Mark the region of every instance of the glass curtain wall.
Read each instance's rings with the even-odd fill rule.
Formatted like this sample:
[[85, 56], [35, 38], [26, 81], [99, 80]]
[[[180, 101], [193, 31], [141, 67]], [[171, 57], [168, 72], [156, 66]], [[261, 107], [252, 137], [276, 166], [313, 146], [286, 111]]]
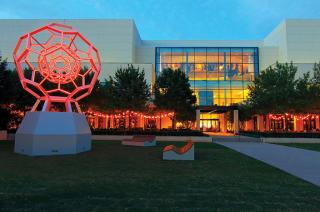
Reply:
[[178, 48], [174, 47], [170, 48], [166, 47], [156, 47], [156, 77], [160, 74], [163, 69], [170, 68], [174, 70], [180, 69], [185, 72], [189, 80], [191, 86], [197, 98], [197, 104], [203, 106], [210, 106], [214, 105], [223, 106], [227, 106], [241, 102], [247, 98], [248, 92], [247, 86], [259, 72], [259, 67], [258, 48], [254, 47], [221, 48], [223, 47], [211, 48], [200, 47], [198, 48], [188, 48], [184, 47]]

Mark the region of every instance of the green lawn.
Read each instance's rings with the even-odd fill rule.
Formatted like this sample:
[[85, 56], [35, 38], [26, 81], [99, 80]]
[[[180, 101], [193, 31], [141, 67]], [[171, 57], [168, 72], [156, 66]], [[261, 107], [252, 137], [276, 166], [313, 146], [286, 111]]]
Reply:
[[282, 145], [292, 147], [300, 148], [309, 150], [320, 151], [320, 144], [316, 143], [303, 143], [305, 144], [299, 143], [289, 143], [287, 144], [279, 144], [277, 145]]
[[0, 142], [0, 211], [126, 211], [212, 211], [219, 210], [240, 211], [247, 210], [320, 211], [320, 192], [319, 188], [258, 161], [242, 155], [217, 144], [203, 143], [195, 144], [197, 161], [162, 161], [162, 148], [166, 143], [161, 143], [159, 147], [151, 148], [127, 147], [121, 146], [119, 142], [93, 142], [93, 151], [74, 156], [39, 157], [35, 158], [13, 154], [13, 143]]

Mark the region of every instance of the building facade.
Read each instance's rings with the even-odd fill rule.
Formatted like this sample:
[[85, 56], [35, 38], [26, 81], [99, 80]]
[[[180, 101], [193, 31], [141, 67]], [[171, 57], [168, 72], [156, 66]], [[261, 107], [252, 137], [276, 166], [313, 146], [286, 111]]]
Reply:
[[[259, 40], [142, 40], [133, 20], [87, 20], [83, 19], [67, 20], [63, 19], [55, 20], [34, 20], [0, 20], [0, 28], [4, 29], [0, 35], [0, 55], [7, 60], [13, 67], [12, 51], [17, 41], [18, 37], [25, 33], [43, 25], [54, 22], [73, 26], [92, 42], [99, 50], [103, 66], [100, 76], [101, 80], [113, 75], [118, 68], [131, 64], [144, 70], [147, 81], [151, 86], [164, 68], [180, 69], [184, 71], [197, 98], [197, 115], [196, 128], [208, 131], [225, 132], [234, 130], [234, 126], [227, 121], [227, 112], [234, 109], [233, 105], [241, 102], [248, 97], [248, 86], [260, 72], [279, 61], [280, 63], [293, 62], [299, 69], [298, 76], [302, 76], [305, 72], [311, 71], [314, 63], [320, 61], [320, 20], [287, 20], [278, 25], [272, 32], [263, 39]], [[316, 128], [319, 121], [315, 115]], [[169, 123], [162, 127], [171, 127]]]

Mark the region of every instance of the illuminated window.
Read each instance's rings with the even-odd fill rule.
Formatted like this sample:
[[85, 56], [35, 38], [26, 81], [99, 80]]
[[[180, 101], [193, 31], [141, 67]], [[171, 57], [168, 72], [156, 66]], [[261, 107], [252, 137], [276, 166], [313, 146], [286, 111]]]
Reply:
[[199, 103], [200, 105], [211, 106], [213, 103], [213, 93], [212, 91], [208, 91], [204, 90], [206, 91], [199, 91], [198, 97], [199, 95]]
[[175, 70], [179, 69], [185, 72], [191, 86], [197, 98], [197, 105], [215, 105], [226, 106], [239, 103], [248, 98], [248, 91], [247, 86], [253, 81], [255, 76], [259, 73], [259, 67], [258, 48], [254, 47], [237, 47], [233, 48], [225, 47], [199, 47], [195, 48], [191, 47], [181, 47], [175, 48], [163, 47], [158, 47], [156, 50], [156, 60], [155, 68], [157, 77], [163, 69], [168, 68]]
[[159, 59], [160, 63], [171, 63], [171, 48], [161, 48], [160, 50], [160, 54], [159, 58], [160, 57]]
[[219, 63], [227, 64], [231, 62], [230, 53], [230, 48], [219, 48]]
[[242, 48], [232, 48], [231, 51], [231, 63], [235, 63], [239, 64], [243, 63], [243, 55]]
[[201, 48], [195, 48], [195, 63], [207, 63], [206, 50], [207, 49]]
[[172, 63], [186, 63], [186, 52], [183, 51], [183, 48], [172, 48], [171, 55], [171, 59]]

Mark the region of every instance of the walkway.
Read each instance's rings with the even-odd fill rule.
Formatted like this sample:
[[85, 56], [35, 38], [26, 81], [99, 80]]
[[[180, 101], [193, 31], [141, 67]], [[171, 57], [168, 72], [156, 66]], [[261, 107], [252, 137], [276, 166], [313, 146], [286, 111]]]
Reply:
[[219, 142], [213, 141], [216, 143], [227, 147], [246, 155], [266, 163], [282, 170], [297, 177], [301, 178], [305, 180], [318, 186], [320, 186], [320, 152], [278, 145], [272, 144], [253, 142]]

